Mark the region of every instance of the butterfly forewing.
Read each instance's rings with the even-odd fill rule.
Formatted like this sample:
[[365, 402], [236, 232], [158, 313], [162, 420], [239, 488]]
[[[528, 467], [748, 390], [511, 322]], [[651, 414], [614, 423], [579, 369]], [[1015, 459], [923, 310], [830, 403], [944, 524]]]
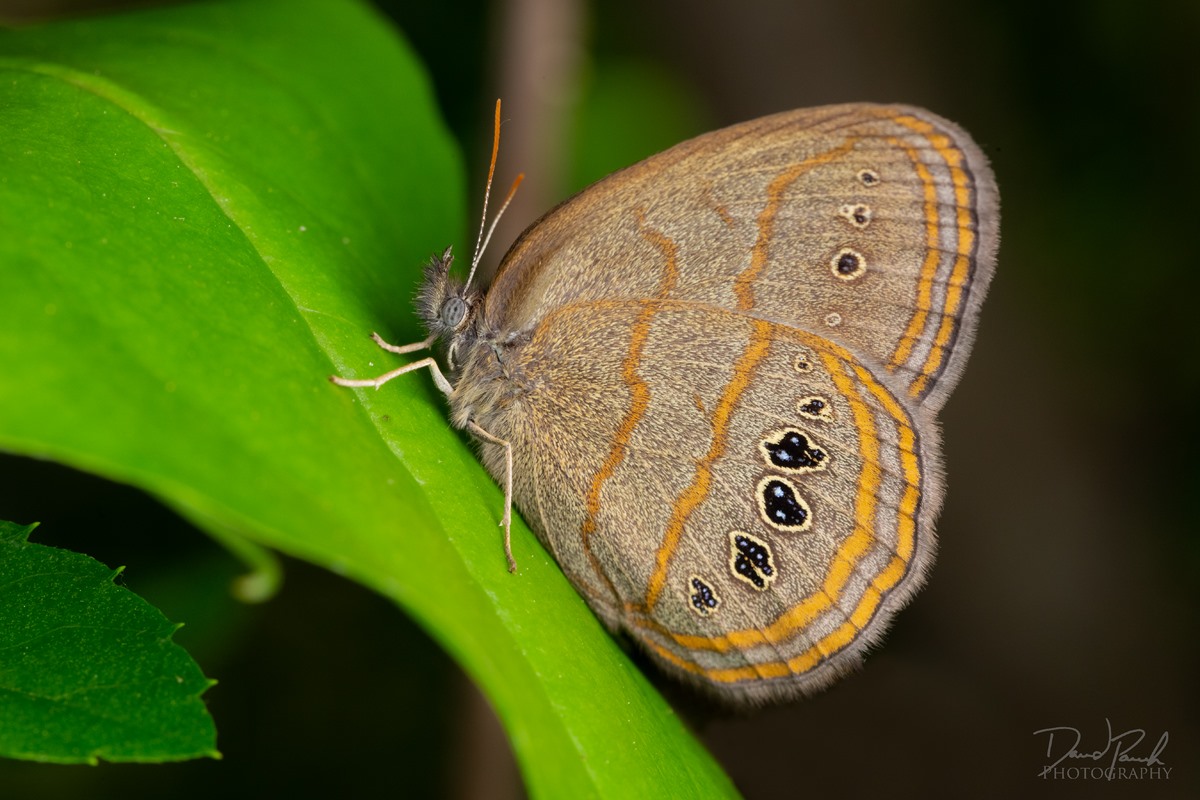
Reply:
[[582, 300], [653, 297], [658, 293], [665, 242], [678, 265], [671, 296], [734, 309], [824, 335], [901, 376], [911, 397], [940, 405], [965, 359], [979, 306], [988, 282], [997, 241], [998, 203], [992, 174], [978, 148], [958, 127], [926, 111], [910, 107], [857, 104], [795, 111], [763, 118], [698, 137], [607, 178], [559, 206], [530, 228], [508, 254], [489, 296], [488, 323], [523, 330], [557, 307]]

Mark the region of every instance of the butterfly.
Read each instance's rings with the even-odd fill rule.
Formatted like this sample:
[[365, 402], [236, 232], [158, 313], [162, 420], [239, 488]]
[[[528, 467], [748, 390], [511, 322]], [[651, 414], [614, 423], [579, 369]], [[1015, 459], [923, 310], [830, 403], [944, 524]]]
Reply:
[[378, 387], [400, 374], [426, 367], [450, 403], [452, 423], [479, 438], [484, 466], [506, 490], [505, 529], [512, 503], [607, 628], [628, 635], [664, 670], [733, 704], [749, 705], [786, 700], [821, 689], [854, 666], [923, 583], [935, 555], [934, 525], [944, 494], [936, 416], [964, 369], [998, 247], [999, 197], [986, 157], [962, 128], [923, 109], [897, 105], [849, 104], [783, 112], [699, 136], [605, 178], [554, 208], [526, 230], [508, 252], [487, 292], [451, 274], [451, 250], [430, 262], [417, 305], [430, 337], [410, 346], [379, 345], [404, 354], [445, 342], [445, 373], [431, 356], [369, 380], [334, 378], [341, 385]]

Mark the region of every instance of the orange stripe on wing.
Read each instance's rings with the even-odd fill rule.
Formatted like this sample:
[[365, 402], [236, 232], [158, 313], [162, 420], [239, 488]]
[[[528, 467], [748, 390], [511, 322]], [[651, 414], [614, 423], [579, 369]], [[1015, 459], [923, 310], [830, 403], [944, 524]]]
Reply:
[[920, 273], [917, 297], [917, 307], [888, 365], [888, 370], [894, 370], [908, 359], [916, 342], [925, 328], [932, 302], [932, 290], [940, 259], [939, 241], [940, 223], [936, 189], [932, 176], [915, 149], [893, 137], [889, 137], [889, 143], [903, 149], [910, 158], [923, 185], [926, 238], [926, 254]]
[[697, 465], [692, 482], [676, 501], [662, 541], [656, 554], [656, 566], [649, 582], [644, 608], [648, 612], [656, 603], [664, 587], [668, 567], [680, 540], [687, 521], [693, 511], [706, 497], [711, 486], [713, 465], [726, 450], [730, 421], [742, 396], [749, 387], [756, 368], [766, 355], [770, 342], [770, 325], [763, 321], [754, 319], [750, 342], [734, 367], [733, 374], [713, 412], [712, 423], [713, 436], [708, 452]]
[[[714, 412], [713, 437], [708, 454], [696, 467], [692, 483], [675, 502], [670, 519], [657, 553], [655, 570], [651, 576], [643, 609], [648, 612], [656, 603], [664, 587], [668, 568], [683, 532], [683, 528], [691, 514], [707, 495], [711, 485], [713, 463], [724, 452], [729, 422], [738, 402], [748, 386], [754, 370], [765, 355], [769, 344], [770, 327], [763, 322], [755, 322], [750, 341], [734, 369], [734, 373]], [[854, 147], [858, 138], [848, 138], [839, 146], [810, 157], [787, 168], [773, 178], [767, 186], [767, 200], [756, 221], [758, 230], [749, 265], [733, 280], [738, 311], [753, 310], [755, 283], [767, 264], [776, 218], [787, 190], [806, 172], [841, 157]]]
[[591, 548], [589, 539], [596, 529], [596, 518], [600, 511], [602, 489], [626, 456], [631, 436], [647, 410], [650, 400], [650, 389], [638, 372], [651, 324], [663, 301], [673, 289], [678, 278], [678, 247], [675, 242], [660, 232], [646, 229], [644, 212], [638, 211], [638, 221], [643, 237], [661, 250], [664, 258], [663, 273], [655, 299], [644, 303], [634, 323], [628, 352], [622, 366], [622, 380], [630, 391], [631, 399], [629, 408], [617, 429], [609, 454], [592, 480], [586, 498], [586, 516], [581, 529], [581, 543], [594, 572], [602, 579], [613, 593], [614, 599], [620, 598]]
[[909, 395], [919, 398], [924, 395], [943, 367], [947, 352], [953, 341], [958, 328], [960, 310], [972, 267], [972, 260], [976, 243], [973, 181], [964, 166], [964, 155], [948, 135], [938, 133], [932, 124], [910, 116], [894, 117], [895, 122], [923, 136], [944, 160], [950, 172], [955, 194], [957, 238], [954, 264], [947, 285], [946, 297], [941, 312], [942, 317], [930, 351], [917, 377], [909, 387]]
[[791, 166], [772, 179], [767, 188], [767, 201], [757, 218], [758, 233], [753, 247], [749, 266], [738, 275], [733, 284], [739, 310], [751, 310], [754, 305], [754, 289], [755, 283], [767, 264], [769, 246], [774, 233], [775, 219], [782, 204], [784, 194], [799, 177], [814, 168], [830, 162], [848, 153], [856, 144], [858, 138], [849, 138], [841, 145], [831, 150], [813, 156]]

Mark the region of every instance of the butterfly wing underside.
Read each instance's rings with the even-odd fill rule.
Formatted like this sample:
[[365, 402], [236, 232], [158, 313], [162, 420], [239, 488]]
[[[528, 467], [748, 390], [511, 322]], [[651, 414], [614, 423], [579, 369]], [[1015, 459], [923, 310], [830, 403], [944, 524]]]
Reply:
[[537, 364], [538, 386], [529, 395], [523, 420], [514, 431], [514, 450], [523, 454], [516, 484], [517, 502], [576, 587], [611, 628], [624, 628], [670, 671], [738, 699], [817, 688], [851, 665], [919, 582], [932, 549], [931, 514], [922, 499], [938, 495], [932, 442], [924, 442], [895, 380], [878, 376], [842, 347], [807, 332], [692, 302], [646, 300], [578, 304], [548, 315], [521, 357]]
[[[985, 157], [961, 128], [927, 111], [913, 107], [857, 104], [801, 110], [770, 116], [700, 136], [604, 179], [552, 210], [521, 237], [507, 255], [489, 294], [486, 313], [492, 323], [509, 330], [531, 330], [546, 313], [576, 301], [667, 297], [731, 308], [828, 337], [901, 377], [911, 398], [936, 410], [953, 387], [969, 351], [978, 310], [991, 277], [998, 240], [998, 193]], [[664, 283], [664, 260], [674, 267]]]

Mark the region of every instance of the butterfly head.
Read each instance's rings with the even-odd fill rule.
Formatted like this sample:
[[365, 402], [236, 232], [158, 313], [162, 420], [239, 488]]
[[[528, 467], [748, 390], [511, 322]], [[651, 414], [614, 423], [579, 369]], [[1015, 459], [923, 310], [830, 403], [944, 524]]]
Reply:
[[451, 370], [457, 369], [457, 353], [476, 338], [475, 321], [476, 314], [481, 304], [483, 294], [449, 273], [454, 260], [451, 248], [447, 248], [442, 255], [433, 257], [425, 271], [424, 281], [418, 297], [419, 312], [429, 333], [448, 343], [447, 360]]

